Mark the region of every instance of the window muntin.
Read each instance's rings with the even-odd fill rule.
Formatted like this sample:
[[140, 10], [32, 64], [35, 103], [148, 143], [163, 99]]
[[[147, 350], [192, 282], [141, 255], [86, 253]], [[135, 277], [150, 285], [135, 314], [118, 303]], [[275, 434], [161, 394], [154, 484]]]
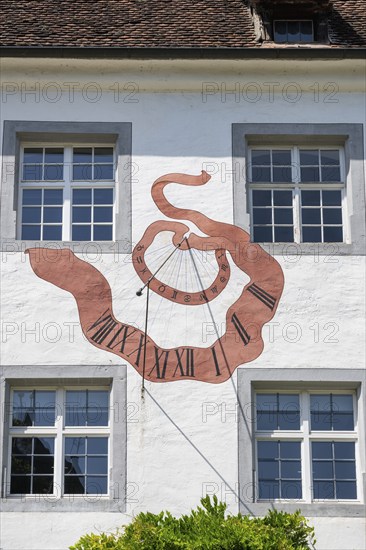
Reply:
[[314, 41], [314, 35], [313, 20], [275, 20], [273, 24], [274, 28], [274, 41], [278, 43], [301, 43], [303, 42], [308, 43]]
[[[302, 499], [306, 501], [323, 500], [358, 500], [356, 473], [356, 443], [357, 439], [354, 392], [299, 392], [295, 393], [259, 391], [255, 395], [256, 411], [256, 428], [255, 432], [257, 464], [257, 499], [262, 500], [285, 500]], [[302, 459], [303, 469], [293, 470], [299, 464], [288, 464]], [[292, 457], [288, 452], [292, 448], [285, 445], [293, 443], [292, 449], [298, 449]], [[307, 488], [307, 479], [310, 484]]]
[[114, 148], [110, 146], [77, 146], [66, 145], [58, 147], [24, 146], [22, 150], [22, 178], [20, 182], [19, 228], [20, 238], [25, 240], [76, 241], [111, 241], [114, 237], [114, 233], [115, 175]]
[[109, 432], [109, 388], [56, 388], [16, 388], [12, 390], [10, 415], [12, 420], [9, 432], [9, 483], [11, 495], [59, 494], [85, 494], [108, 495]]
[[344, 187], [343, 149], [339, 148], [307, 148], [294, 146], [290, 148], [251, 147], [248, 176], [250, 184], [251, 202], [252, 238], [254, 242], [319, 242], [323, 243], [334, 242], [344, 242], [346, 238], [344, 222], [345, 216], [343, 211]]

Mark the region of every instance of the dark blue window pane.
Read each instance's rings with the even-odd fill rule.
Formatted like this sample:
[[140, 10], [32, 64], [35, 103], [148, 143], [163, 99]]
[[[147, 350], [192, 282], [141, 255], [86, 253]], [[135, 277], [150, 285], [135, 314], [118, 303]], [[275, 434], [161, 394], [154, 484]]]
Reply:
[[292, 206], [293, 199], [292, 196], [292, 191], [274, 191], [273, 194], [273, 202], [275, 206]]
[[85, 426], [87, 423], [87, 409], [85, 408], [82, 409], [71, 406], [70, 407], [66, 407], [66, 412], [65, 425], [68, 426]]
[[265, 165], [269, 166], [270, 164], [270, 151], [268, 150], [252, 150], [251, 155], [252, 165], [255, 166], [261, 166]]
[[42, 180], [42, 165], [23, 164], [23, 180], [28, 181], [35, 181]]
[[65, 440], [65, 454], [76, 455], [84, 455], [85, 453], [85, 444], [86, 438], [84, 437], [66, 437]]
[[284, 227], [278, 226], [276, 227], [275, 228], [275, 242], [294, 242], [293, 229], [292, 227]]
[[62, 240], [62, 226], [44, 225], [43, 230], [43, 240], [55, 240], [57, 241]]
[[21, 437], [19, 438], [13, 438], [12, 443], [12, 454], [17, 455], [30, 455], [32, 452], [32, 438]]
[[24, 151], [24, 162], [27, 163], [42, 163], [43, 159], [43, 149], [41, 148], [25, 148]]
[[73, 168], [73, 181], [91, 180], [92, 178], [92, 166], [90, 165], [74, 165]]
[[79, 147], [73, 149], [73, 162], [76, 163], [91, 163], [92, 161], [92, 148], [90, 147]]
[[95, 207], [94, 210], [94, 222], [112, 222], [113, 220], [113, 211], [112, 207]]
[[305, 224], [320, 224], [321, 222], [321, 213], [320, 208], [303, 208], [301, 209], [302, 219], [302, 223]]
[[288, 38], [288, 42], [295, 43], [299, 42], [300, 40], [300, 31], [299, 22], [297, 21], [288, 21], [287, 24]]
[[301, 167], [301, 181], [304, 182], [316, 182], [320, 181], [320, 177], [319, 168], [315, 167]]
[[87, 440], [87, 454], [90, 455], [107, 454], [108, 452], [108, 438], [104, 437], [88, 437]]
[[311, 42], [314, 40], [313, 33], [313, 28], [312, 21], [303, 21], [300, 23], [301, 41], [302, 42]]
[[113, 148], [111, 147], [95, 147], [94, 152], [94, 162], [112, 163], [113, 161]]
[[332, 397], [332, 407], [333, 411], [338, 412], [353, 412], [353, 396], [350, 394], [333, 394]]
[[252, 181], [255, 182], [270, 182], [271, 180], [271, 172], [270, 168], [260, 167], [254, 167], [253, 165], [252, 170]]
[[108, 426], [108, 408], [105, 408], [90, 406], [87, 413], [86, 424], [89, 426]]
[[355, 461], [337, 461], [336, 459], [335, 464], [335, 475], [336, 479], [341, 480], [345, 480], [356, 479]]
[[332, 443], [330, 442], [312, 442], [312, 455], [313, 459], [319, 458], [320, 459], [332, 459]]
[[112, 226], [106, 225], [95, 225], [94, 228], [94, 240], [99, 241], [108, 241], [112, 240]]
[[72, 240], [77, 241], [90, 241], [91, 239], [91, 227], [88, 225], [73, 225], [72, 228]]
[[104, 407], [108, 407], [109, 401], [109, 392], [107, 391], [96, 391], [92, 390], [88, 392], [88, 404], [89, 408], [91, 406], [103, 408]]
[[273, 150], [272, 153], [272, 161], [274, 166], [278, 166], [291, 165], [291, 150]]
[[46, 437], [40, 438], [34, 438], [34, 454], [54, 454], [54, 438], [50, 437]]
[[300, 459], [301, 455], [301, 446], [300, 442], [289, 442], [281, 441], [280, 446], [280, 451], [281, 457], [282, 459], [287, 458], [287, 459], [294, 458]]
[[41, 221], [41, 207], [23, 207], [22, 212], [22, 222], [25, 223], [40, 223]]
[[301, 481], [283, 481], [281, 484], [281, 498], [286, 499], [301, 499], [302, 497], [302, 490]]
[[42, 203], [42, 190], [40, 189], [24, 189], [23, 192], [23, 205], [41, 205]]
[[321, 150], [321, 164], [324, 165], [339, 165], [340, 161], [339, 150]]
[[259, 499], [267, 499], [272, 500], [277, 499], [280, 497], [279, 488], [279, 482], [277, 481], [260, 481], [259, 484]]
[[323, 202], [323, 206], [341, 206], [342, 202], [342, 198], [341, 191], [324, 191], [322, 192]]
[[327, 431], [332, 429], [331, 417], [331, 413], [317, 412], [311, 412], [311, 429], [315, 431]]
[[275, 22], [274, 31], [274, 38], [275, 42], [279, 43], [283, 43], [287, 42], [287, 23], [284, 21], [277, 21]]
[[37, 409], [34, 414], [34, 425], [37, 426], [53, 426], [55, 422], [55, 409], [53, 408], [46, 408], [44, 409]]
[[275, 224], [292, 224], [293, 222], [293, 212], [291, 208], [278, 208], [274, 209], [274, 220]]
[[333, 482], [323, 481], [314, 481], [313, 483], [313, 487], [314, 499], [320, 500], [325, 499], [333, 499], [335, 498], [334, 491], [334, 487]]
[[316, 190], [312, 191], [302, 191], [301, 193], [301, 197], [302, 205], [305, 206], [320, 206], [320, 191], [314, 191]]
[[43, 216], [44, 222], [49, 223], [53, 223], [62, 222], [62, 208], [56, 207], [45, 207]]
[[87, 391], [85, 390], [69, 390], [71, 391], [66, 391], [66, 406], [73, 407], [82, 408], [86, 408], [87, 404]]
[[85, 472], [86, 461], [84, 456], [70, 456], [66, 455], [65, 458], [64, 470], [65, 474], [84, 474]]
[[271, 224], [272, 222], [272, 209], [270, 208], [254, 208], [253, 211], [253, 223], [256, 224]]
[[107, 494], [107, 477], [105, 476], [87, 476], [86, 481], [86, 494]]
[[13, 405], [16, 407], [24, 407], [29, 408], [33, 407], [33, 391], [24, 391], [20, 390], [18, 391], [14, 391], [13, 398]]
[[356, 482], [338, 481], [336, 483], [336, 498], [339, 499], [356, 499], [357, 495]]
[[300, 150], [300, 162], [301, 166], [317, 166], [319, 163], [319, 157], [318, 150]]
[[92, 190], [90, 189], [74, 189], [73, 192], [73, 199], [72, 201], [74, 205], [80, 204], [84, 204], [88, 205], [91, 204], [92, 200]]
[[274, 167], [273, 170], [273, 182], [291, 182], [292, 180], [292, 174], [291, 167]]
[[284, 479], [301, 479], [301, 462], [299, 461], [281, 461], [281, 478]]
[[324, 242], [343, 242], [343, 231], [342, 227], [329, 227], [325, 226], [324, 229]]
[[105, 474], [107, 473], [108, 465], [108, 458], [106, 457], [88, 456], [87, 461], [87, 474]]
[[62, 205], [63, 201], [63, 190], [61, 189], [45, 189], [44, 192], [44, 204], [47, 205]]
[[254, 243], [255, 242], [272, 242], [272, 231], [271, 227], [254, 227], [253, 236]]
[[322, 167], [322, 181], [325, 182], [339, 182], [341, 181], [340, 168], [338, 167]]
[[271, 204], [271, 191], [269, 190], [253, 190], [252, 194], [253, 202], [253, 206], [270, 206]]
[[69, 475], [71, 476], [65, 476], [64, 493], [67, 494], [85, 494], [85, 477], [83, 476], [73, 476]]
[[258, 441], [258, 458], [261, 459], [269, 458], [271, 459], [278, 458], [278, 442], [276, 441]]
[[341, 209], [331, 208], [333, 209], [324, 208], [323, 211], [323, 220], [324, 224], [342, 224], [342, 211]]
[[258, 465], [258, 473], [259, 479], [263, 480], [264, 479], [278, 479], [279, 477], [279, 462], [277, 461], [263, 461], [259, 460]]
[[305, 242], [321, 242], [321, 228], [319, 227], [303, 227], [303, 236], [302, 241]]
[[91, 207], [73, 207], [72, 210], [72, 220], [74, 223], [79, 222], [77, 223], [84, 222], [90, 222], [91, 220]]
[[299, 412], [295, 412], [290, 410], [284, 411], [286, 412], [279, 413], [278, 418], [278, 424], [279, 424], [278, 428], [282, 430], [300, 430], [300, 416]]
[[333, 469], [333, 462], [331, 461], [321, 461], [313, 460], [313, 478], [317, 480], [322, 479], [328, 480], [333, 479], [334, 474]]
[[345, 431], [352, 431], [354, 428], [354, 424], [353, 413], [333, 413], [333, 428], [334, 430]]
[[58, 163], [62, 164], [63, 162], [63, 149], [61, 148], [46, 148], [45, 151], [45, 163]]
[[51, 180], [49, 181], [56, 180], [62, 180], [63, 178], [63, 166], [61, 165], [45, 165], [44, 170], [44, 180]]
[[269, 431], [272, 430], [277, 429], [277, 412], [258, 411], [257, 416], [257, 429], [260, 430], [265, 430]]
[[113, 189], [111, 188], [108, 188], [104, 189], [94, 189], [94, 204], [99, 205], [112, 205], [113, 203]]
[[26, 225], [22, 225], [22, 231], [21, 238], [24, 240], [40, 240], [40, 226]]
[[94, 167], [94, 179], [97, 180], [110, 180], [114, 178], [114, 173], [113, 164], [95, 164]]
[[335, 442], [334, 445], [334, 454], [336, 459], [355, 459], [355, 444], [352, 442]]

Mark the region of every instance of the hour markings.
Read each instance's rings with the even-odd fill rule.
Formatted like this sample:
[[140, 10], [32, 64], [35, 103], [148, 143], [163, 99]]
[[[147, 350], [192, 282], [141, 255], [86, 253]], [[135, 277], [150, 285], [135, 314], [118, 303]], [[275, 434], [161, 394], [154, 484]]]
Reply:
[[249, 334], [246, 331], [240, 322], [235, 312], [232, 316], [231, 320], [240, 337], [243, 342], [245, 346], [249, 344], [250, 338]]
[[260, 287], [254, 283], [246, 289], [250, 292], [265, 305], [270, 309], [273, 310], [276, 303], [276, 299]]

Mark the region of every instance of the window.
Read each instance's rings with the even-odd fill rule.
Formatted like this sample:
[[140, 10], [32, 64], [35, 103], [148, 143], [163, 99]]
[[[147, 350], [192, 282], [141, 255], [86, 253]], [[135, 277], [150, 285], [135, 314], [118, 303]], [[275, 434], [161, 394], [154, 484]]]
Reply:
[[[88, 370], [95, 375], [84, 379], [76, 375], [77, 367], [57, 367], [61, 375], [57, 380], [39, 377], [42, 367], [34, 367], [34, 385], [25, 373], [27, 367], [13, 367], [12, 378], [6, 378], [2, 396], [6, 405], [5, 424], [2, 439], [4, 449], [2, 470], [3, 474], [2, 486], [8, 509], [17, 510], [17, 506], [24, 502], [38, 509], [46, 508], [50, 501], [54, 502], [55, 510], [71, 510], [76, 502], [78, 509], [91, 510], [122, 511], [126, 486], [125, 443], [126, 432], [125, 417], [125, 380], [124, 367], [83, 367], [84, 372]], [[23, 372], [23, 378], [17, 375]], [[12, 369], [5, 367], [5, 372]]]
[[[256, 397], [256, 428], [258, 479], [258, 500], [294, 499], [301, 500], [307, 495], [307, 500], [353, 500], [357, 500], [355, 447], [357, 438], [354, 411], [355, 392], [325, 393], [310, 392], [288, 393], [257, 392]], [[308, 478], [311, 471], [311, 487], [306, 487], [301, 464], [310, 469]]]
[[306, 43], [313, 42], [314, 40], [313, 21], [309, 20], [277, 20], [273, 22], [274, 28], [273, 33], [275, 42], [280, 43]]
[[363, 128], [362, 124], [270, 123], [266, 124], [234, 123], [233, 128], [233, 187], [234, 223], [251, 234], [251, 240], [263, 243], [264, 248], [272, 254], [307, 255], [364, 254], [366, 242], [364, 153], [363, 148]]
[[319, 148], [295, 146], [289, 148], [261, 147], [250, 149], [249, 177], [252, 201], [252, 240], [258, 242], [344, 242], [343, 211], [342, 207], [344, 196], [344, 173], [343, 150], [339, 148]]
[[97, 242], [101, 251], [116, 251], [126, 253], [131, 252], [131, 180], [132, 176], [131, 151], [131, 123], [92, 122], [4, 121], [1, 219], [2, 249], [18, 251], [37, 246], [37, 241], [44, 241], [42, 246], [47, 246], [47, 242], [72, 242], [72, 249], [76, 252], [84, 250], [85, 242]]
[[25, 145], [22, 149], [22, 175], [20, 185], [21, 208], [20, 225], [20, 239], [25, 240], [78, 241], [111, 241], [113, 237], [115, 164], [113, 147], [85, 146], [81, 147], [67, 146], [50, 147]]

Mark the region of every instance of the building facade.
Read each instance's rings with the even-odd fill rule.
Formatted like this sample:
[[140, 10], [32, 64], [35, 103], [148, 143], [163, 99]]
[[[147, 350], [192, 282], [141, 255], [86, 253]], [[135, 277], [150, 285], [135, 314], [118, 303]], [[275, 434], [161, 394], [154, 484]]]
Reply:
[[101, 1], [93, 3], [62, 0], [49, 6], [47, 2], [4, 2], [1, 123], [2, 177], [1, 198], [2, 288], [1, 547], [5, 550], [65, 549], [86, 532], [110, 531], [129, 522], [139, 511], [186, 513], [205, 495], [217, 495], [233, 513], [264, 515], [269, 508], [302, 512], [315, 527], [319, 550], [362, 550], [366, 547], [365, 500], [365, 137], [365, 2], [361, 0], [322, 2], [260, 1], [200, 2], [162, 2]]

